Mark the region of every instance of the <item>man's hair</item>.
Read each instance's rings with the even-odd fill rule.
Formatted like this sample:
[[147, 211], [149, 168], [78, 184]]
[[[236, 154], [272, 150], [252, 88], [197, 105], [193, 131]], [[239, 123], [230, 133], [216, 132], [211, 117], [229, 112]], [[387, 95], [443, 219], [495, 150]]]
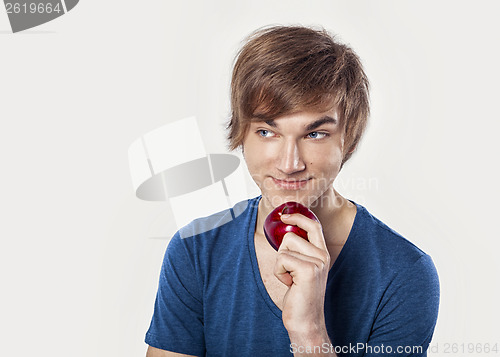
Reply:
[[233, 150], [241, 146], [251, 121], [271, 120], [283, 115], [295, 113], [306, 110], [321, 112], [328, 111], [337, 105], [341, 124], [345, 134], [343, 165], [351, 156], [365, 129], [369, 113], [369, 83], [359, 58], [350, 47], [340, 43], [324, 29], [318, 30], [301, 26], [274, 26], [258, 30], [248, 37], [246, 43], [237, 54], [231, 81], [231, 117], [228, 126], [229, 149]]

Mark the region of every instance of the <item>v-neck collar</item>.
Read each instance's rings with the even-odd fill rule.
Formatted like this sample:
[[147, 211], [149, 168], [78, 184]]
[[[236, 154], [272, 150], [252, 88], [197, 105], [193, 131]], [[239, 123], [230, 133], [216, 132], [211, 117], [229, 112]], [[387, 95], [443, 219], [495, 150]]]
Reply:
[[[251, 208], [252, 210], [250, 224], [247, 231], [247, 245], [254, 276], [254, 280], [262, 297], [267, 305], [276, 317], [282, 320], [282, 312], [269, 295], [263, 282], [259, 267], [255, 247], [255, 238], [254, 238], [258, 212], [258, 207], [262, 196], [258, 196], [252, 200]], [[348, 200], [356, 205], [357, 211], [350, 231], [347, 239], [339, 254], [329, 272], [328, 280], [334, 279], [335, 276], [340, 269], [345, 258], [352, 245], [352, 241], [357, 235], [360, 217], [363, 207], [351, 200]]]

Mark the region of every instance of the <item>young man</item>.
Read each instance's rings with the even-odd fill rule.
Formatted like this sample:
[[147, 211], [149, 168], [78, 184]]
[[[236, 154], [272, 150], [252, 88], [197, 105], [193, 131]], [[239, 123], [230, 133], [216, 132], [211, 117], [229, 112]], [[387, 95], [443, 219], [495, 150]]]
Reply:
[[[435, 268], [430, 257], [369, 213], [364, 207], [341, 196], [332, 186], [344, 163], [351, 157], [363, 133], [369, 113], [368, 82], [358, 57], [350, 48], [337, 42], [326, 32], [298, 26], [266, 28], [253, 34], [237, 56], [232, 79], [232, 117], [228, 127], [231, 149], [241, 148], [251, 175], [263, 195], [238, 204], [231, 210], [200, 219], [181, 229], [169, 243], [161, 272], [154, 315], [145, 341], [150, 345], [147, 356], [256, 356], [325, 355], [373, 356], [378, 355], [425, 356], [437, 318], [439, 299], [439, 283]], [[268, 243], [263, 232], [263, 221], [274, 208], [288, 201], [296, 201], [309, 207], [319, 219], [320, 224], [300, 214], [282, 215], [282, 222], [298, 226], [308, 233], [308, 241], [292, 233], [286, 234], [277, 252]]]

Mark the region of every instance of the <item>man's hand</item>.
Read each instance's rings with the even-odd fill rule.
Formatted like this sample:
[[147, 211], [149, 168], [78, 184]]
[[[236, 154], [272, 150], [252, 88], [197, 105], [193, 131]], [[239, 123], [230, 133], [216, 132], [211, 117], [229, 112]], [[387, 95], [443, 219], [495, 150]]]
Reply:
[[310, 219], [300, 214], [282, 215], [283, 223], [296, 225], [308, 232], [309, 242], [291, 232], [286, 234], [279, 249], [274, 271], [275, 276], [289, 288], [284, 297], [282, 313], [283, 323], [289, 334], [292, 343], [305, 346], [321, 345], [323, 343], [329, 343], [324, 316], [324, 302], [327, 279], [330, 267], [330, 259], [322, 229], [321, 224]]

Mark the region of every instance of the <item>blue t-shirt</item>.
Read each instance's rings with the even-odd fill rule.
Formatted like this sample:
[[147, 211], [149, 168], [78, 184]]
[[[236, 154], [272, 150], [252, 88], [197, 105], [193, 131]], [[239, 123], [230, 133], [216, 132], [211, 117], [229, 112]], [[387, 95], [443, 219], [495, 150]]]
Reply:
[[[160, 349], [197, 356], [290, 356], [304, 346], [292, 345], [282, 321], [281, 310], [276, 306], [267, 292], [259, 271], [254, 244], [254, 234], [260, 197], [238, 203], [231, 209], [194, 221], [177, 232], [169, 243], [162, 266], [152, 322], [146, 336], [146, 343]], [[325, 298], [325, 317], [327, 330], [332, 344], [319, 346], [324, 351], [333, 349], [340, 356], [379, 356], [383, 355], [412, 356], [425, 356], [436, 324], [439, 301], [439, 281], [433, 262], [429, 256], [369, 213], [363, 206], [356, 204], [357, 212], [348, 239], [329, 272]]]

